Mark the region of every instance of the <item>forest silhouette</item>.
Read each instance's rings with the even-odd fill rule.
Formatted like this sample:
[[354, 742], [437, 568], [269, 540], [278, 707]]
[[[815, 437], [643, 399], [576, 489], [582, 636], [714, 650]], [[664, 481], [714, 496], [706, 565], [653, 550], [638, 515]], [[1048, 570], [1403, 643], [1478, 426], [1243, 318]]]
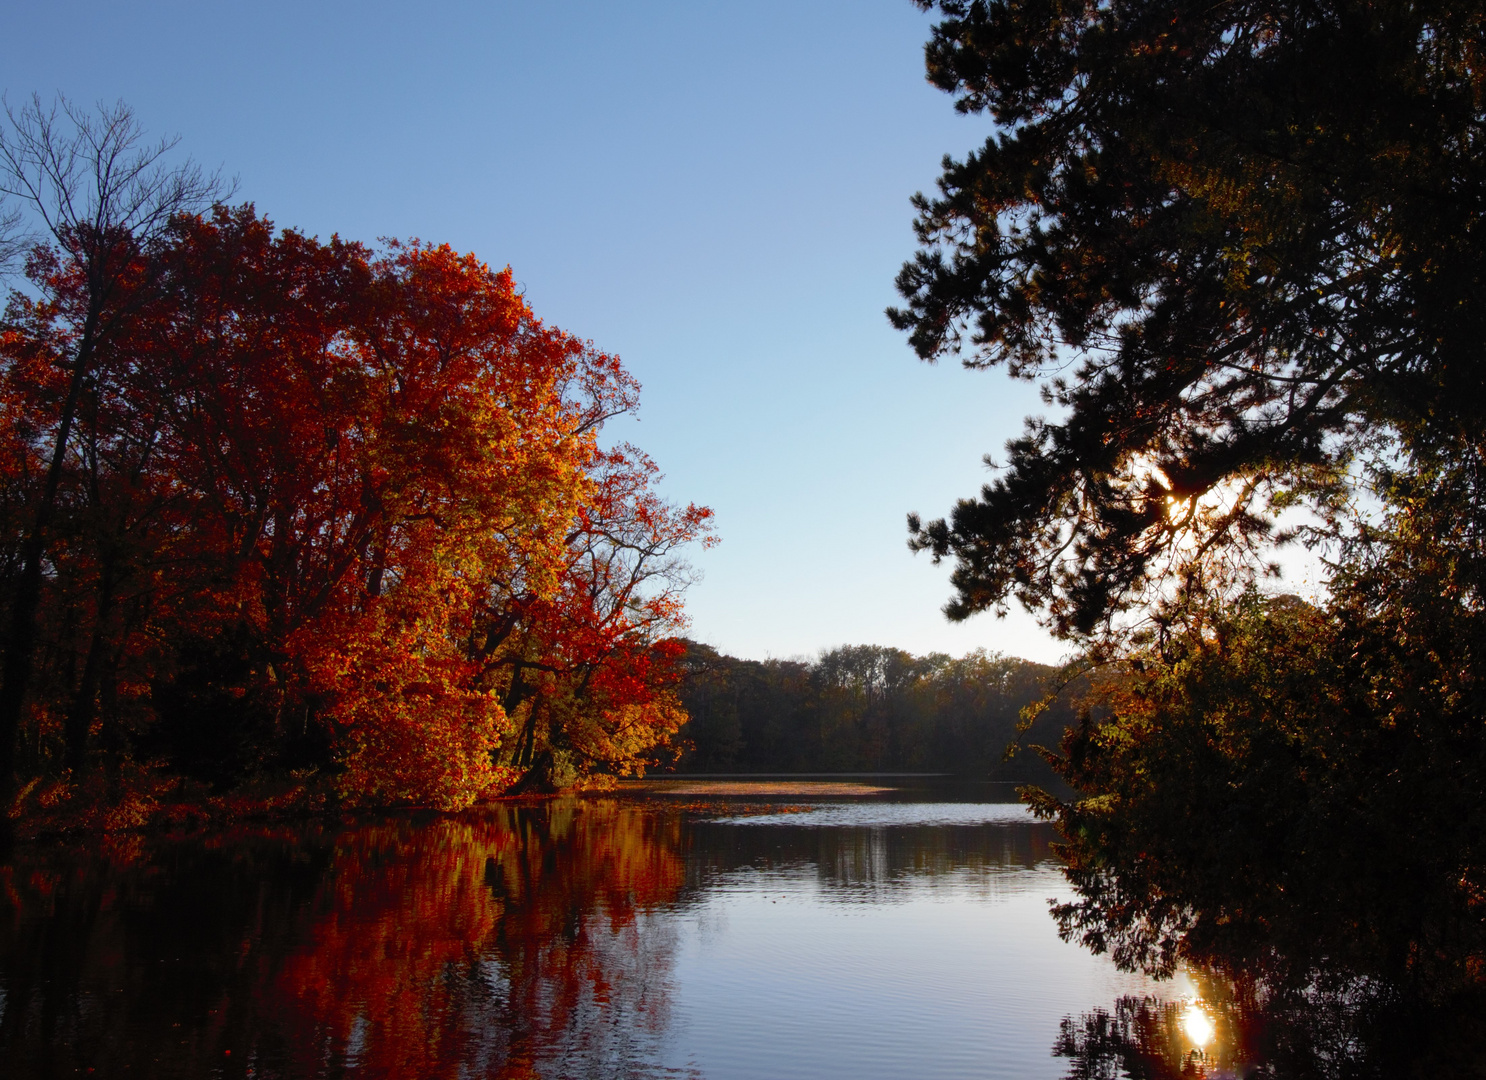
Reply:
[[[909, 519], [912, 546], [953, 563], [952, 619], [1021, 602], [1074, 648], [1092, 685], [1075, 724], [1046, 753], [1077, 796], [1030, 793], [1037, 812], [1058, 824], [1076, 898], [1055, 908], [1063, 933], [1127, 967], [1160, 974], [1197, 964], [1236, 980], [1240, 999], [1274, 1003], [1337, 991], [1349, 1003], [1412, 1000], [1425, 1016], [1475, 1016], [1486, 987], [1486, 698], [1486, 548], [1486, 385], [1481, 371], [1484, 204], [1482, 7], [1467, 3], [1014, 4], [921, 0], [939, 16], [925, 51], [929, 81], [997, 126], [983, 146], [945, 165], [936, 195], [916, 198], [919, 251], [897, 278], [904, 305], [888, 312], [923, 360], [950, 358], [1042, 382], [1052, 415], [1030, 419], [988, 484], [941, 520]], [[1322, 579], [1307, 600], [1273, 585], [1284, 544], [1308, 546]], [[1430, 1071], [1405, 1057], [1388, 1067]]]
[[[682, 677], [677, 691], [689, 717], [677, 769], [686, 772], [929, 772], [1002, 781], [1056, 783], [1056, 777], [1043, 759], [1029, 750], [1017, 752], [1024, 711], [1044, 698], [1055, 667], [979, 651], [957, 658], [942, 654], [919, 655], [881, 646], [847, 646], [824, 651], [814, 659], [752, 661], [731, 657], [693, 641], [679, 662]], [[1046, 719], [1048, 725], [1072, 720], [1071, 693], [1059, 699]]]

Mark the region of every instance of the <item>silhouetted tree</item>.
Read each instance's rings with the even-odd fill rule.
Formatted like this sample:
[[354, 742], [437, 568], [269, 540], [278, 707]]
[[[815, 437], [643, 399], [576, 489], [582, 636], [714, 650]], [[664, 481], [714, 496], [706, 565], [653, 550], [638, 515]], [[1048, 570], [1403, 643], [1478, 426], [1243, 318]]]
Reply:
[[917, 197], [919, 252], [897, 278], [906, 305], [889, 313], [923, 359], [961, 355], [970, 367], [1005, 365], [1015, 377], [1042, 379], [1057, 418], [1030, 420], [997, 478], [943, 521], [911, 525], [917, 546], [955, 561], [953, 619], [1021, 600], [1063, 635], [1087, 639], [1121, 612], [1244, 580], [1274, 529], [1274, 511], [1299, 499], [1327, 511], [1355, 458], [1388, 438], [1402, 455], [1479, 442], [1486, 410], [1480, 354], [1486, 316], [1476, 299], [1486, 286], [1486, 155], [1481, 44], [1486, 15], [1477, 3], [1384, 2], [1190, 4], [1180, 0], [1057, 4], [919, 0], [942, 15], [925, 50], [930, 81], [955, 96], [958, 111], [989, 116], [997, 131], [964, 161], [946, 160], [937, 198]]
[[6, 107], [7, 128], [0, 130], [0, 193], [12, 201], [3, 220], [7, 256], [28, 227], [48, 246], [32, 258], [53, 263], [48, 271], [69, 281], [69, 289], [55, 297], [64, 344], [54, 355], [58, 369], [55, 399], [34, 438], [43, 479], [29, 504], [14, 567], [0, 680], [0, 794], [8, 798], [14, 778], [16, 740], [36, 649], [36, 621], [50, 529], [78, 409], [93, 373], [99, 348], [115, 330], [122, 313], [139, 302], [146, 252], [161, 239], [175, 215], [197, 209], [225, 193], [221, 181], [188, 161], [173, 167], [167, 163], [174, 141], [147, 142], [131, 110], [121, 103], [89, 112], [63, 99], [48, 109], [37, 96], [19, 110]]
[[[1303, 986], [1328, 969], [1384, 982], [1429, 1001], [1476, 993], [1486, 968], [1486, 698], [1486, 402], [1479, 295], [1486, 280], [1486, 124], [1480, 3], [1426, 2], [1015, 4], [974, 0], [922, 2], [942, 15], [925, 52], [931, 81], [998, 126], [981, 150], [946, 165], [937, 198], [917, 198], [920, 251], [897, 279], [906, 306], [889, 314], [925, 360], [948, 356], [1045, 382], [1054, 418], [1031, 420], [996, 479], [941, 522], [910, 521], [914, 546], [955, 561], [953, 619], [1020, 601], [1085, 649], [1097, 686], [1052, 761], [1081, 797], [1037, 796], [1037, 809], [1058, 821], [1078, 898], [1057, 910], [1064, 932], [1132, 967], [1167, 972], [1183, 957], [1250, 969], [1277, 984]], [[1274, 543], [1299, 535], [1325, 557], [1327, 593], [1314, 604], [1256, 592]]]

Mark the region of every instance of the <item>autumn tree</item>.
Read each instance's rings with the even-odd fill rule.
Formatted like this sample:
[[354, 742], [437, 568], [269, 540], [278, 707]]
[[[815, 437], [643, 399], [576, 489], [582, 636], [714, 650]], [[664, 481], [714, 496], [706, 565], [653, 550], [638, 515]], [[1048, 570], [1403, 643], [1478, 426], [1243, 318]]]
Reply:
[[710, 511], [700, 507], [673, 508], [652, 491], [657, 466], [636, 447], [624, 446], [600, 452], [592, 459], [592, 490], [565, 537], [558, 591], [548, 599], [531, 598], [505, 647], [491, 653], [492, 668], [507, 671], [506, 701], [511, 712], [524, 708], [521, 724], [501, 756], [536, 784], [564, 786], [600, 768], [609, 775], [628, 773], [664, 749], [687, 716], [675, 692], [675, 663], [683, 649], [674, 636], [684, 626], [681, 597], [693, 574], [678, 552], [687, 543], [711, 544]]
[[[69, 516], [50, 555], [45, 602], [51, 679], [31, 709], [37, 736], [63, 716], [65, 763], [76, 773], [87, 764], [95, 726], [102, 759], [167, 757], [175, 768], [224, 788], [265, 769], [322, 769], [351, 802], [461, 805], [513, 783], [534, 765], [505, 746], [540, 713], [545, 738], [581, 754], [580, 772], [633, 768], [685, 718], [668, 693], [668, 634], [682, 625], [680, 545], [709, 536], [709, 510], [671, 507], [654, 493], [655, 468], [636, 450], [601, 445], [603, 421], [634, 406], [638, 387], [616, 359], [534, 318], [510, 276], [445, 247], [392, 243], [383, 251], [276, 230], [250, 207], [217, 209], [208, 217], [177, 214], [139, 261], [149, 287], [132, 298], [97, 346], [77, 425], [57, 474]], [[76, 276], [41, 247], [30, 263], [34, 297], [15, 297], [3, 349], [5, 385], [25, 406], [11, 442], [10, 474], [25, 478], [67, 344], [66, 304]], [[534, 689], [528, 669], [548, 680]]]
[[125, 105], [101, 106], [94, 114], [61, 99], [49, 109], [37, 96], [19, 110], [6, 106], [7, 127], [0, 135], [0, 192], [8, 201], [0, 211], [0, 254], [7, 261], [36, 233], [47, 245], [33, 257], [48, 265], [40, 272], [66, 280], [67, 288], [55, 294], [60, 345], [53, 353], [55, 391], [29, 440], [38, 456], [39, 481], [20, 522], [8, 607], [3, 663], [0, 667], [0, 791], [7, 793], [14, 776], [16, 739], [37, 645], [36, 622], [56, 505], [79, 407], [95, 370], [97, 354], [138, 292], [142, 255], [159, 239], [174, 215], [196, 209], [224, 192], [220, 180], [188, 162], [172, 167], [167, 161], [173, 142], [147, 143], [131, 111]]

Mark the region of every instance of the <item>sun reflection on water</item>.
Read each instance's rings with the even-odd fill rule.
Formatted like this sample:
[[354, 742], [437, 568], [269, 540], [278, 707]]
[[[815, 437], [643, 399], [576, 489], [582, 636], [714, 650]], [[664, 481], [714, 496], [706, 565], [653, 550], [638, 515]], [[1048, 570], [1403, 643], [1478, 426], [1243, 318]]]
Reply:
[[1186, 1036], [1197, 1048], [1204, 1049], [1211, 1043], [1215, 1035], [1216, 1029], [1212, 1018], [1199, 1001], [1194, 999], [1188, 1002], [1181, 1015], [1181, 1025]]

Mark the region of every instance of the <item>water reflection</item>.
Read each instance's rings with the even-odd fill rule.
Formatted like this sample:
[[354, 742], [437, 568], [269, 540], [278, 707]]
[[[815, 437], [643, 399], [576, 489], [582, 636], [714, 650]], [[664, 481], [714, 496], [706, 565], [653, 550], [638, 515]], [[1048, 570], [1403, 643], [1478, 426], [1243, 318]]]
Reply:
[[239, 832], [201, 843], [163, 843], [125, 856], [38, 853], [11, 869], [5, 884], [9, 910], [0, 941], [4, 999], [0, 1047], [17, 1076], [94, 1071], [107, 1075], [202, 1076], [462, 1075], [527, 1076], [546, 1058], [559, 1057], [574, 1075], [628, 1075], [630, 1062], [648, 1059], [668, 1019], [666, 935], [638, 930], [637, 913], [674, 899], [685, 878], [679, 821], [601, 804], [505, 809], [469, 820], [393, 821], [348, 828]]
[[1123, 996], [1109, 1009], [1099, 1008], [1064, 1021], [1053, 1053], [1069, 1060], [1068, 1080], [1121, 1077], [1133, 1080], [1172, 1080], [1197, 1077], [1266, 1080], [1297, 1078], [1336, 1080], [1478, 1077], [1486, 1074], [1486, 1003], [1479, 995], [1453, 1000], [1435, 1000], [1421, 987], [1411, 995], [1364, 980], [1333, 979], [1277, 992], [1210, 971], [1191, 974], [1200, 996], [1176, 1001], [1145, 995]]
[[822, 808], [824, 820], [813, 810], [798, 814], [699, 822], [690, 830], [697, 846], [690, 858], [691, 883], [697, 887], [737, 880], [749, 888], [754, 874], [807, 873], [824, 894], [841, 901], [885, 902], [909, 900], [915, 892], [928, 888], [966, 890], [988, 896], [1033, 885], [1033, 879], [1020, 880], [1018, 874], [1053, 866], [1051, 827], [1022, 821], [992, 820], [978, 824], [838, 824], [832, 820], [848, 816], [843, 807]]
[[1210, 1009], [1195, 1003], [1132, 996], [1119, 999], [1112, 1010], [1098, 1009], [1077, 1019], [1065, 1019], [1053, 1053], [1072, 1060], [1068, 1080], [1127, 1077], [1131, 1080], [1163, 1080], [1181, 1077], [1227, 1077], [1251, 1075], [1233, 1052], [1232, 1040], [1218, 1039], [1218, 1025]]
[[1036, 820], [1029, 807], [1019, 803], [892, 803], [871, 801], [855, 803], [830, 803], [818, 806], [794, 808], [787, 812], [719, 817], [716, 823], [745, 826], [785, 825], [792, 828], [817, 827], [879, 828], [884, 827], [926, 827], [1000, 824], [1031, 824]]
[[1116, 991], [1107, 966], [1056, 940], [1044, 900], [1058, 882], [1047, 826], [1028, 823], [1019, 810], [828, 806], [772, 819], [750, 804], [714, 807], [620, 798], [510, 805], [456, 819], [407, 817], [295, 828], [240, 829], [203, 839], [158, 840], [90, 850], [34, 849], [0, 873], [0, 1054], [6, 1076], [435, 1077], [867, 1076], [1057, 1076], [1064, 1064], [1047, 1053], [1062, 1015]]

